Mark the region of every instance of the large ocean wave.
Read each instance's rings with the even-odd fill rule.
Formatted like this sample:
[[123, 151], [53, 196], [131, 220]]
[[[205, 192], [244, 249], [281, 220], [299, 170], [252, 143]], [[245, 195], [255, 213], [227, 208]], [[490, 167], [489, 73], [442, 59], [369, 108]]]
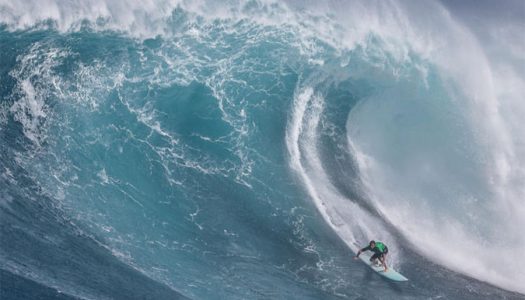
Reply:
[[[2, 155], [0, 170], [2, 241], [0, 264], [2, 271], [77, 298], [142, 298], [134, 288], [154, 298], [309, 298], [406, 297], [480, 298], [520, 297], [525, 279], [525, 265], [520, 258], [525, 249], [522, 230], [525, 226], [525, 139], [523, 124], [525, 86], [522, 23], [511, 23], [497, 39], [474, 32], [440, 3], [392, 1], [309, 3], [258, 1], [199, 2], [173, 1], [50, 1], [0, 2], [1, 80], [0, 128]], [[384, 241], [391, 248], [390, 263], [412, 280], [408, 286], [392, 286], [377, 278], [363, 277], [367, 268], [350, 260], [355, 250], [372, 238]], [[508, 50], [494, 46], [504, 40]]]

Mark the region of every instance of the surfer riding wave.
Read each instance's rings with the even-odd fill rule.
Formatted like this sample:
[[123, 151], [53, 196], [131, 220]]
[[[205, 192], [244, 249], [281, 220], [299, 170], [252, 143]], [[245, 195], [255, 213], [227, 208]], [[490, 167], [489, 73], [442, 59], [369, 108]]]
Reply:
[[359, 256], [362, 252], [367, 251], [371, 251], [375, 253], [370, 257], [370, 261], [373, 265], [377, 265], [377, 260], [379, 260], [384, 268], [385, 273], [388, 269], [386, 262], [386, 256], [388, 252], [388, 248], [384, 243], [377, 241], [372, 240], [367, 247], [360, 249], [354, 258], [354, 259], [358, 259]]

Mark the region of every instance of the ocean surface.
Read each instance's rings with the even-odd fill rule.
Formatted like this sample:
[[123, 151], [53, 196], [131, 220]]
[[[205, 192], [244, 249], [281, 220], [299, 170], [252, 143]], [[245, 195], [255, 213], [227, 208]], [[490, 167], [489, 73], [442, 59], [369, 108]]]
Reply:
[[[466, 1], [456, 5], [451, 1], [186, 1], [79, 0], [1, 1], [0, 9], [0, 299], [525, 299], [525, 119], [525, 5], [521, 2]], [[410, 280], [397, 284], [380, 277], [352, 256], [372, 238], [389, 245], [388, 263]]]

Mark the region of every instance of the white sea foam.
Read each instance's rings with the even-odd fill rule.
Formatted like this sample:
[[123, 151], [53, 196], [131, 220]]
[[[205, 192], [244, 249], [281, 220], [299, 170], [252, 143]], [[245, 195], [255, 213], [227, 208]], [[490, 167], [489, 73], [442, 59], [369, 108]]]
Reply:
[[[54, 73], [54, 68], [60, 60], [56, 58], [67, 56], [67, 51], [59, 49], [46, 47], [39, 43], [35, 43], [26, 55], [21, 55], [17, 58], [18, 64], [18, 68], [11, 70], [10, 74], [17, 82], [16, 87], [11, 96], [18, 99], [9, 107], [9, 112], [15, 120], [22, 124], [25, 136], [36, 145], [40, 145], [45, 138], [47, 129], [46, 122], [48, 115], [48, 106], [45, 101], [46, 96], [58, 87], [56, 85], [60, 80]], [[49, 79], [48, 83], [41, 82], [41, 78]], [[7, 115], [7, 112], [2, 113]]]

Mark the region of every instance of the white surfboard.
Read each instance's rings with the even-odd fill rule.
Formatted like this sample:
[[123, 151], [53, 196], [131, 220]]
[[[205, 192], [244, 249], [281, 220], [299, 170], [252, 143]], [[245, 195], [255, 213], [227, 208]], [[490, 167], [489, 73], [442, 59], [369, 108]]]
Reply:
[[373, 265], [370, 261], [370, 257], [371, 257], [373, 253], [369, 251], [365, 251], [365, 252], [360, 253], [359, 258], [364, 262], [371, 268], [380, 275], [394, 281], [408, 281], [408, 279], [404, 276], [393, 269], [393, 268], [389, 267], [385, 273], [383, 265], [379, 266]]

